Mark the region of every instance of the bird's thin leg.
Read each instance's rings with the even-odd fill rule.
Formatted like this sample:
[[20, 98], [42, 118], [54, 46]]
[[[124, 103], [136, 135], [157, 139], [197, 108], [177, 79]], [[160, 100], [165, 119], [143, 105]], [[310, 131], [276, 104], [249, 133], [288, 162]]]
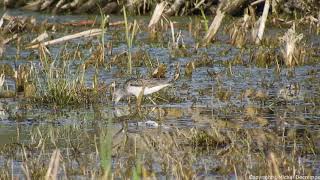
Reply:
[[131, 110], [131, 99], [129, 95], [128, 100], [128, 105]]
[[145, 86], [144, 85], [140, 93], [139, 92], [139, 96], [137, 98], [137, 106], [139, 112], [141, 109], [141, 104], [144, 93]]

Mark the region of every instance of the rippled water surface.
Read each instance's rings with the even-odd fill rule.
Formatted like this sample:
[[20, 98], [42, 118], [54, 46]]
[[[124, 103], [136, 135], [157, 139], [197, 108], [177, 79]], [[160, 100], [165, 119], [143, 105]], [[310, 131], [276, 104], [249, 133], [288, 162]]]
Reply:
[[[170, 51], [171, 32], [169, 28], [161, 40], [150, 40], [148, 32], [142, 30], [138, 34], [133, 46], [133, 52], [145, 52], [152, 59], [167, 66], [166, 78], [174, 77], [176, 65], [180, 64], [180, 78], [170, 87], [151, 97], [156, 104], [145, 98], [141, 111], [137, 113], [134, 97], [128, 106], [128, 98], [114, 106], [110, 100], [110, 90], [103, 91], [103, 98], [98, 103], [61, 107], [50, 104], [32, 103], [21, 96], [0, 99], [0, 166], [1, 172], [17, 177], [24, 177], [28, 174], [37, 177], [45, 174], [53, 151], [59, 148], [61, 157], [57, 176], [63, 178], [86, 178], [102, 176], [103, 154], [109, 152], [103, 146], [112, 140], [111, 159], [113, 177], [132, 177], [133, 166], [140, 163], [145, 177], [153, 177], [163, 179], [176, 177], [179, 172], [187, 177], [199, 178], [247, 176], [265, 166], [260, 164], [258, 157], [262, 156], [266, 164], [273, 161], [271, 154], [276, 154], [281, 173], [292, 172], [292, 169], [282, 169], [280, 162], [290, 158], [293, 168], [300, 164], [304, 169], [297, 169], [296, 174], [311, 175], [319, 174], [320, 121], [320, 79], [319, 48], [320, 40], [318, 36], [299, 30], [304, 33], [307, 47], [315, 49], [311, 55], [315, 63], [308, 62], [309, 55], [304, 65], [298, 66], [291, 71], [283, 65], [279, 73], [275, 65], [261, 67], [250, 61], [250, 45], [242, 49], [236, 48], [229, 43], [229, 35], [221, 29], [215, 43], [205, 47], [195, 50], [196, 44], [204, 34], [203, 30], [196, 39], [188, 30], [187, 25], [195, 17], [175, 19], [177, 23], [176, 32], [181, 32], [186, 48], [177, 52]], [[0, 59], [0, 64], [8, 64], [15, 69], [19, 65], [32, 63], [41, 69], [39, 59], [30, 60], [31, 55], [38, 52], [31, 50], [21, 50], [20, 59], [16, 59], [16, 46], [11, 44], [6, 47], [5, 55]], [[105, 42], [113, 41], [113, 55], [106, 54], [105, 63], [112, 61], [112, 57], [127, 50], [123, 26], [111, 26], [105, 36]], [[96, 18], [84, 15], [49, 15], [10, 10], [10, 15], [35, 16], [38, 22], [46, 20], [50, 23], [59, 23]], [[103, 67], [99, 69], [99, 82], [108, 86], [115, 81], [117, 87], [129, 77], [119, 75], [126, 67], [112, 66], [111, 68]], [[94, 46], [87, 49], [85, 43], [99, 43], [96, 38], [71, 40], [66, 47], [68, 51], [74, 51], [79, 44], [83, 56], [89, 56], [95, 51]], [[49, 34], [53, 38], [87, 29], [91, 27], [67, 27], [65, 32], [61, 30]], [[196, 67], [190, 77], [184, 74], [188, 62], [199, 61], [207, 59], [208, 63]], [[134, 76], [149, 77], [151, 70], [144, 65], [133, 68]], [[96, 71], [93, 67], [88, 67], [85, 78], [87, 86], [92, 88], [93, 78]], [[215, 139], [211, 141], [207, 139], [206, 143], [194, 140], [195, 130], [198, 138], [200, 132], [210, 132], [208, 136]], [[282, 36], [286, 29], [269, 28], [265, 37]], [[148, 17], [131, 17], [138, 20], [141, 29], [148, 24]], [[57, 55], [63, 45], [54, 45], [49, 47], [52, 56]], [[12, 78], [6, 78], [5, 89], [14, 90], [15, 86]], [[121, 21], [122, 17], [111, 17], [111, 21]], [[236, 57], [240, 58], [243, 63], [232, 63]], [[31, 40], [38, 35], [32, 33], [27, 37]], [[248, 154], [242, 152], [241, 148], [248, 148]], [[269, 167], [277, 167], [272, 162]], [[232, 163], [240, 162], [232, 167]], [[280, 52], [279, 47], [274, 48]], [[245, 174], [246, 169], [249, 174]]]

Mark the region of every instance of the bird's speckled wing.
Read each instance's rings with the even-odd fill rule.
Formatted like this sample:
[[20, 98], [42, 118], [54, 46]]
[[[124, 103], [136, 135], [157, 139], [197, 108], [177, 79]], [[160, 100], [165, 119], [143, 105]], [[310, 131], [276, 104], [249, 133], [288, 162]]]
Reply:
[[124, 83], [126, 87], [129, 85], [131, 86], [150, 87], [150, 88], [153, 87], [165, 84], [170, 84], [169, 81], [165, 80], [151, 79], [140, 79], [132, 78], [128, 80]]

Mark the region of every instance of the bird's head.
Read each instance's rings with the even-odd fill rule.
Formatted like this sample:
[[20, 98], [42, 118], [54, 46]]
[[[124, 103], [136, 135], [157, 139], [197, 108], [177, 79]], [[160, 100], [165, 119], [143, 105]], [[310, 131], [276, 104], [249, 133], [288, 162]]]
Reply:
[[115, 104], [117, 104], [120, 100], [120, 99], [126, 95], [126, 94], [123, 90], [119, 89], [115, 91], [113, 95], [113, 98], [112, 98]]

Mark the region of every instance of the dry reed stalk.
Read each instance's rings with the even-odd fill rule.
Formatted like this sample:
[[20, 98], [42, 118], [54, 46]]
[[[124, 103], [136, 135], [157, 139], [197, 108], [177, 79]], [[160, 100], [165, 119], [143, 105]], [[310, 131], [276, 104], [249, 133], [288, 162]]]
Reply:
[[1, 16], [0, 23], [0, 28], [1, 28], [4, 22], [5, 17], [7, 16], [7, 12], [6, 12]]
[[163, 2], [162, 2], [158, 4], [157, 5], [155, 9], [151, 19], [149, 23], [148, 28], [152, 29], [153, 31], [155, 27], [155, 26], [159, 21], [160, 20], [164, 10], [167, 4], [164, 0]]
[[242, 7], [247, 3], [247, 0], [223, 0], [225, 1], [221, 1], [219, 6], [220, 6], [222, 11], [228, 14], [233, 14], [239, 12], [239, 11], [241, 8]]
[[0, 39], [0, 57], [2, 57], [4, 52], [5, 52], [5, 45]]
[[60, 150], [58, 149], [56, 150], [52, 153], [52, 154], [49, 165], [47, 172], [45, 176], [45, 180], [53, 180], [57, 179], [58, 170], [59, 166], [60, 156]]
[[40, 10], [43, 10], [49, 7], [55, 0], [47, 0], [45, 1], [44, 1], [40, 7]]
[[24, 90], [25, 84], [27, 83], [31, 73], [31, 69], [30, 69], [25, 66], [19, 65], [18, 70], [14, 70], [14, 76], [16, 88], [17, 93], [18, 92], [23, 92]]
[[1, 39], [0, 37], [0, 57], [2, 57], [2, 56], [5, 51], [5, 45], [11, 41], [17, 38], [18, 37], [17, 34], [14, 34], [13, 36], [6, 39]]
[[48, 64], [47, 62], [49, 55], [50, 57], [50, 52], [43, 44], [39, 44], [38, 49], [40, 62], [44, 65], [46, 66]]
[[194, 9], [199, 9], [202, 4], [204, 4], [205, 0], [201, 0], [199, 3], [195, 4], [195, 5]]
[[5, 12], [2, 17], [2, 19], [1, 17], [2, 21], [6, 20], [9, 21], [14, 21], [15, 17], [13, 16], [8, 15], [8, 14], [9, 13]]
[[19, 35], [15, 34], [10, 37], [4, 40], [3, 41], [4, 44], [6, 44], [13, 40], [17, 38], [18, 36]]
[[42, 0], [37, 0], [39, 1], [34, 1], [27, 3], [28, 4], [22, 7], [23, 10], [38, 11], [40, 9], [42, 2]]
[[[102, 33], [102, 29], [90, 29], [92, 30], [88, 30], [71, 35], [69, 35], [56, 39], [44, 42], [44, 43], [41, 44], [44, 46], [51, 45], [60, 43], [73, 39], [82, 37], [87, 38], [85, 37], [90, 37], [100, 35]], [[34, 49], [39, 47], [39, 44], [37, 44], [35, 45], [29, 46], [25, 49]]]
[[31, 180], [29, 169], [27, 165], [28, 164], [23, 163], [25, 164], [21, 165], [21, 167], [26, 179], [29, 180]]
[[254, 17], [250, 15], [249, 14], [248, 10], [247, 10], [243, 17], [239, 21], [235, 22], [229, 30], [230, 37], [231, 39], [231, 43], [239, 48], [240, 48], [245, 44], [247, 40], [246, 36], [249, 28], [251, 28], [254, 21]]
[[252, 28], [251, 33], [252, 42], [255, 42], [257, 38], [258, 29], [261, 19], [260, 17], [254, 24]]
[[55, 7], [53, 8], [52, 13], [54, 13], [54, 14], [58, 12], [59, 12], [59, 11], [61, 7], [62, 5], [63, 7], [63, 3], [64, 4], [66, 0], [59, 0]]
[[261, 3], [265, 1], [266, 0], [257, 0], [253, 2], [249, 5], [253, 6]]
[[73, 1], [66, 4], [62, 6], [61, 5], [61, 9], [71, 9], [76, 7], [77, 5], [78, 7], [79, 1], [80, 0], [73, 0]]
[[271, 152], [268, 157], [269, 161], [270, 165], [269, 163], [270, 170], [272, 170], [272, 173], [269, 175], [272, 175], [276, 177], [280, 177], [281, 174], [280, 173], [278, 162], [278, 160], [276, 158], [274, 153], [272, 152]]
[[94, 26], [96, 24], [96, 20], [81, 20], [79, 21], [74, 21], [70, 22], [62, 23], [62, 25], [73, 26]]
[[300, 61], [303, 61], [303, 56], [301, 56], [302, 52], [302, 50], [298, 48], [297, 47], [297, 43], [298, 43], [302, 40], [303, 36], [303, 34], [297, 34], [295, 30], [295, 24], [293, 24], [292, 28], [290, 28], [280, 40], [284, 43], [285, 43], [285, 48], [283, 49], [281, 49], [281, 51], [283, 55], [285, 63], [287, 66], [291, 67], [295, 65], [299, 64]]
[[185, 47], [184, 44], [183, 38], [180, 30], [176, 35], [175, 32], [174, 28], [174, 24], [171, 20], [170, 22], [170, 25], [172, 37], [172, 41], [171, 48], [174, 49], [178, 49], [179, 47], [179, 43], [181, 40], [181, 46], [184, 47]]
[[2, 89], [5, 81], [5, 75], [3, 72], [0, 77], [0, 89]]
[[58, 8], [59, 8], [64, 4], [65, 0], [59, 0], [55, 7]]
[[118, 21], [114, 22], [110, 22], [109, 25], [110, 26], [118, 26], [126, 24], [125, 23], [125, 21]]
[[175, 66], [175, 71], [172, 81], [174, 81], [178, 80], [178, 79], [180, 76], [180, 63], [178, 62]]
[[184, 3], [185, 5], [185, 0], [175, 0], [175, 1], [171, 6], [165, 13], [167, 16], [171, 16], [178, 12], [179, 12], [179, 11], [181, 8]]
[[211, 25], [210, 26], [208, 31], [203, 40], [206, 44], [207, 44], [212, 40], [218, 31], [218, 30], [225, 15], [225, 12], [222, 11], [220, 7], [221, 7], [221, 6], [217, 9], [217, 13]]
[[317, 26], [317, 34], [320, 34], [320, 11], [318, 15]]
[[31, 41], [31, 44], [36, 43], [42, 42], [43, 41], [47, 38], [49, 37], [47, 32], [46, 31], [41, 34], [36, 38]]
[[171, 31], [172, 37], [172, 42], [174, 47], [176, 43], [175, 39], [175, 35], [174, 26], [171, 20], [170, 22]]
[[277, 15], [279, 10], [279, 4], [282, 3], [277, 0], [272, 0], [271, 3], [272, 14], [273, 14]]
[[270, 6], [270, 0], [265, 0], [265, 3], [263, 13], [261, 17], [259, 19], [260, 23], [258, 32], [256, 37], [253, 37], [256, 39], [254, 39], [256, 44], [259, 44], [263, 37], [263, 33], [264, 33], [265, 26], [267, 19]]

